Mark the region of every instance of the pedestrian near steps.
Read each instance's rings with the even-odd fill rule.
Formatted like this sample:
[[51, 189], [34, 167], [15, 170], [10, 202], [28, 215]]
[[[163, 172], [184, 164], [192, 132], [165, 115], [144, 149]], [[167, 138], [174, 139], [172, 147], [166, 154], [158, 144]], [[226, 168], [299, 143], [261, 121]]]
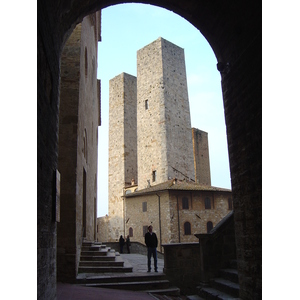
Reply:
[[120, 253], [123, 253], [123, 247], [125, 243], [125, 241], [122, 235], [121, 235], [119, 239]]
[[156, 235], [153, 231], [152, 232], [153, 228], [151, 224], [148, 228], [148, 232], [145, 235], [145, 243], [147, 247], [148, 267], [148, 272], [151, 272], [151, 256], [153, 256], [154, 262], [154, 266], [155, 272], [158, 272], [157, 263], [157, 250], [158, 240]]
[[130, 253], [130, 248], [131, 244], [129, 235], [127, 235], [126, 241], [127, 251], [129, 255]]

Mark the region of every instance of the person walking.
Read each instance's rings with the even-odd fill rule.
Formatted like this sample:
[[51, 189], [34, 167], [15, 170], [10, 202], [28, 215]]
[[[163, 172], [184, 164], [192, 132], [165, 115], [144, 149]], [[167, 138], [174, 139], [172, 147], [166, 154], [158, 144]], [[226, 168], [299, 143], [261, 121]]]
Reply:
[[130, 246], [131, 246], [129, 234], [126, 239], [126, 243], [128, 255], [130, 252]]
[[151, 272], [151, 256], [153, 256], [154, 262], [154, 266], [155, 272], [158, 272], [157, 263], [157, 250], [158, 240], [156, 235], [153, 231], [152, 232], [153, 228], [151, 224], [148, 228], [148, 232], [145, 235], [145, 243], [147, 247], [148, 267], [148, 272]]

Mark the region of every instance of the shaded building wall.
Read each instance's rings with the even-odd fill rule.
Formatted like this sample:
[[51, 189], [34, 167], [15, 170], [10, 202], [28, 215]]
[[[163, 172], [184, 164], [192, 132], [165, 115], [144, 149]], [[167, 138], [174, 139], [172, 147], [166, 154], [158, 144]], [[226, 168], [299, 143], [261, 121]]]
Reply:
[[61, 215], [58, 223], [57, 240], [57, 280], [73, 281], [76, 276], [82, 240], [83, 237], [89, 240], [94, 240], [96, 236], [97, 186], [97, 167], [98, 131], [100, 107], [99, 82], [97, 78], [97, 48], [98, 44], [97, 33], [97, 25], [100, 21], [100, 12], [85, 18], [81, 23], [77, 25], [66, 44], [62, 55], [61, 72], [61, 92], [60, 111], [58, 169], [61, 174]]
[[109, 212], [109, 216], [108, 241], [117, 241], [121, 235], [124, 235], [124, 225], [123, 194], [123, 189], [125, 185], [130, 183], [132, 179], [137, 179], [137, 167], [136, 158], [137, 156], [136, 141], [136, 77], [123, 73], [110, 80], [109, 85], [109, 163], [108, 186]]
[[57, 225], [57, 277], [58, 281], [68, 278], [75, 278], [76, 274], [76, 177], [77, 151], [78, 110], [79, 100], [80, 64], [81, 38], [81, 24], [78, 24], [67, 42], [64, 48], [61, 59], [61, 76], [59, 130], [58, 163], [58, 169], [61, 175], [60, 220]]
[[210, 186], [211, 184], [210, 164], [209, 157], [208, 133], [198, 129], [194, 128], [192, 128], [193, 147], [194, 157], [195, 179], [197, 183], [206, 185]]

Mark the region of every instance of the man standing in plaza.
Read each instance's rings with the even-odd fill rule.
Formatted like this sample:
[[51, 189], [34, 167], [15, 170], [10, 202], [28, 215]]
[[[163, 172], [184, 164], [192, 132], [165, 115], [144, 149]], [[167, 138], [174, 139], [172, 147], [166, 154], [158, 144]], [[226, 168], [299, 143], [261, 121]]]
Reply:
[[148, 228], [148, 232], [145, 235], [145, 243], [147, 247], [148, 251], [147, 253], [148, 259], [148, 272], [151, 272], [151, 257], [153, 254], [155, 272], [158, 272], [157, 263], [157, 249], [158, 242], [156, 234], [153, 232], [152, 231], [153, 228], [151, 224]]

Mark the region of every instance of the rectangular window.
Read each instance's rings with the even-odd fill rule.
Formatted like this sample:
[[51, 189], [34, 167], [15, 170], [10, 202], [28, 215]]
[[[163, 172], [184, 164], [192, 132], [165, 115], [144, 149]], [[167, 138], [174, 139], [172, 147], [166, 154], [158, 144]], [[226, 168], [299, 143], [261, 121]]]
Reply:
[[147, 210], [147, 202], [143, 202], [142, 205], [143, 212], [146, 212]]
[[182, 199], [182, 209], [189, 209], [189, 207], [188, 198], [184, 197]]
[[143, 237], [145, 237], [145, 235], [148, 231], [148, 226], [143, 226]]
[[149, 106], [148, 100], [145, 100], [145, 110], [148, 110]]
[[156, 170], [152, 172], [152, 181], [155, 182], [156, 180]]

